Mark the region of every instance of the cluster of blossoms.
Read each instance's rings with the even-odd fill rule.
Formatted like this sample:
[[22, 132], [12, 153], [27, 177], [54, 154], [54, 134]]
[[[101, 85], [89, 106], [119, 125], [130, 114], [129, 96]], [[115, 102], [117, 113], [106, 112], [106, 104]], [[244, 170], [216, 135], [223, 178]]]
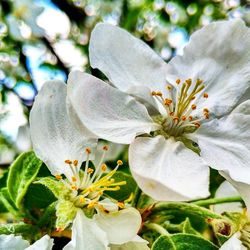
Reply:
[[[126, 201], [118, 201], [104, 196], [106, 191], [116, 191], [127, 182], [117, 181], [112, 177], [123, 162], [118, 159], [116, 168], [110, 171], [103, 161], [108, 147], [104, 146], [102, 155], [93, 168], [90, 163], [95, 154], [98, 139], [103, 139], [114, 143], [129, 144], [129, 164], [132, 175], [143, 192], [157, 201], [186, 201], [209, 197], [209, 167], [216, 169], [224, 177], [236, 187], [244, 199], [247, 206], [250, 201], [249, 191], [250, 179], [250, 131], [250, 103], [249, 99], [250, 73], [250, 31], [241, 20], [215, 22], [194, 33], [184, 51], [183, 56], [176, 56], [167, 64], [144, 43], [118, 27], [102, 23], [97, 25], [91, 35], [89, 51], [91, 67], [100, 69], [108, 78], [109, 84], [89, 74], [74, 70], [69, 75], [67, 84], [60, 81], [50, 81], [44, 84], [36, 99], [30, 115], [31, 136], [35, 153], [44, 162], [55, 177], [53, 185], [59, 189], [58, 197], [56, 226], [58, 231], [64, 230], [72, 224], [72, 238], [64, 250], [75, 249], [148, 249], [147, 242], [137, 235], [142, 223], [141, 214]], [[240, 230], [224, 244], [220, 249], [246, 249], [242, 244]], [[80, 169], [85, 160], [85, 168]], [[46, 236], [49, 243], [50, 238]]]

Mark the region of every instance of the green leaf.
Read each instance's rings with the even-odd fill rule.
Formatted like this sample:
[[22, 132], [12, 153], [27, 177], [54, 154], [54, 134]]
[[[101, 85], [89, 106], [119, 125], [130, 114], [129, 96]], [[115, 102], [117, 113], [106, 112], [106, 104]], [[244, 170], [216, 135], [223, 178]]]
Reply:
[[35, 156], [34, 152], [26, 152], [22, 154], [21, 154], [13, 163], [10, 168], [9, 174], [7, 182], [8, 191], [14, 202], [18, 209], [22, 207], [22, 201], [27, 191], [29, 186], [36, 177], [42, 164], [42, 161], [40, 160]]
[[[6, 187], [7, 181], [8, 171], [4, 171], [2, 174], [2, 176], [0, 178], [0, 189]], [[1, 199], [0, 200], [0, 213], [6, 213], [8, 211], [4, 205]]]
[[15, 205], [13, 201], [10, 196], [9, 192], [8, 192], [7, 188], [2, 188], [0, 191], [0, 200], [1, 202], [7, 210], [8, 211], [14, 215], [14, 216], [19, 217], [20, 217], [20, 214], [17, 207]]
[[41, 208], [45, 208], [55, 201], [56, 199], [56, 198], [50, 190], [44, 186], [40, 184], [31, 184], [24, 198], [24, 207], [28, 209]]
[[154, 243], [152, 247], [152, 250], [188, 250], [198, 250], [202, 249], [203, 250], [218, 250], [218, 247], [216, 246], [211, 242], [201, 237], [195, 235], [189, 234], [183, 234], [179, 233], [181, 234], [174, 234], [170, 236], [166, 235], [160, 236]]
[[44, 177], [35, 182], [35, 184], [39, 184], [43, 185], [49, 189], [54, 195], [57, 198], [61, 197], [66, 193], [68, 192], [68, 188], [61, 182], [53, 178], [49, 177]]
[[48, 226], [52, 226], [53, 225], [54, 227], [54, 223], [56, 219], [55, 212], [56, 214], [56, 206], [57, 202], [54, 202], [48, 206], [45, 210], [42, 216], [39, 220], [37, 225], [40, 227]]
[[125, 173], [120, 171], [117, 171], [113, 176], [112, 178], [115, 179], [115, 182], [126, 181], [126, 185], [124, 185], [120, 186], [120, 190], [116, 191], [106, 191], [105, 194], [106, 194], [110, 197], [119, 201], [123, 201], [129, 198], [132, 192], [133, 193], [134, 193], [137, 186], [136, 182], [134, 180], [131, 175]]

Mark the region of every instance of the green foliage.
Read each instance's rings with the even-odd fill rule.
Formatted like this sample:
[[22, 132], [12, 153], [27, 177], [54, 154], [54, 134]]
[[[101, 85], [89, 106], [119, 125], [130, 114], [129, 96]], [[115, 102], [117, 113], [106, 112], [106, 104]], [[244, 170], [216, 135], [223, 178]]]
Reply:
[[137, 186], [136, 182], [134, 180], [131, 175], [125, 173], [120, 171], [117, 171], [113, 176], [112, 178], [115, 179], [115, 182], [126, 181], [126, 185], [124, 185], [120, 186], [120, 190], [112, 192], [113, 191], [106, 191], [105, 194], [106, 194], [110, 197], [119, 201], [123, 201], [129, 198], [132, 193], [134, 193], [135, 190]]
[[42, 164], [42, 161], [37, 158], [34, 153], [35, 152], [26, 152], [22, 154], [13, 162], [13, 163], [10, 168], [8, 177], [7, 184], [8, 191], [17, 208], [21, 208], [22, 206], [23, 198], [25, 195], [28, 189], [29, 185], [33, 182], [37, 175]]
[[217, 250], [218, 248], [217, 246], [201, 237], [195, 235], [189, 234], [183, 234], [179, 233], [181, 234], [165, 235], [161, 236], [153, 243], [152, 250], [202, 250]]

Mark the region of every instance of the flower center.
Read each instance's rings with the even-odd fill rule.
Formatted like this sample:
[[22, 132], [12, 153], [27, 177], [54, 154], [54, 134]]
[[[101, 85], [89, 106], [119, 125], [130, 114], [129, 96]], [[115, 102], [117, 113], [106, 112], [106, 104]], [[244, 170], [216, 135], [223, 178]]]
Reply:
[[[84, 171], [79, 171], [77, 167], [78, 167], [78, 160], [65, 160], [65, 162], [71, 170], [72, 174], [71, 180], [63, 180], [61, 175], [57, 175], [55, 176], [57, 180], [61, 181], [73, 191], [77, 193], [74, 199], [75, 204], [80, 207], [94, 208], [95, 207], [103, 208], [100, 199], [104, 192], [105, 191], [115, 191], [119, 190], [121, 185], [125, 185], [127, 181], [122, 181], [116, 182], [114, 178], [112, 178], [116, 172], [119, 166], [120, 166], [124, 163], [120, 160], [117, 161], [117, 165], [114, 169], [107, 173], [107, 165], [103, 161], [108, 147], [104, 145], [103, 149], [103, 153], [99, 163], [95, 168], [90, 167], [90, 158], [91, 150], [90, 148], [86, 148], [85, 152], [87, 155]], [[120, 205], [117, 203], [118, 207]]]
[[176, 92], [173, 91], [172, 86], [168, 85], [166, 87], [168, 95], [166, 99], [160, 91], [152, 91], [151, 94], [163, 107], [166, 113], [167, 114], [154, 117], [155, 122], [162, 124], [162, 131], [164, 135], [168, 137], [173, 136], [177, 137], [185, 133], [189, 133], [193, 132], [201, 126], [201, 120], [205, 118], [205, 119], [209, 119], [209, 110], [203, 107], [202, 116], [198, 117], [192, 114], [197, 108], [197, 103], [200, 98], [208, 98], [208, 94], [203, 91], [205, 86], [202, 80], [198, 79], [196, 81], [192, 81], [192, 79], [188, 79], [183, 82], [179, 79], [175, 80], [177, 85]]

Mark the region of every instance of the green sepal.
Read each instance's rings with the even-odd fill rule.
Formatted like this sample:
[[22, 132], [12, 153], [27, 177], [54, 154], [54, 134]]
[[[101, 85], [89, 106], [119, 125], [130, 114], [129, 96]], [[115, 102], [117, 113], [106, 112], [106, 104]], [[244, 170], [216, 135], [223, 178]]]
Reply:
[[54, 226], [56, 219], [56, 206], [57, 202], [54, 202], [50, 204], [45, 210], [43, 214], [40, 218], [37, 224], [40, 228], [43, 227], [47, 226], [52, 227]]
[[201, 150], [200, 149], [197, 143], [196, 143], [189, 139], [184, 137], [180, 137], [179, 140], [188, 148], [199, 155], [200, 155]]
[[30, 151], [32, 152], [26, 152], [20, 155], [13, 163], [10, 167], [9, 173], [7, 181], [7, 185], [8, 191], [17, 208], [22, 208], [22, 204], [23, 198], [25, 195], [28, 189], [29, 185], [33, 182], [37, 175], [41, 166], [42, 166], [42, 161], [37, 158], [34, 153], [35, 152]]
[[128, 174], [120, 171], [117, 171], [112, 177], [115, 181], [116, 182], [126, 181], [126, 184], [120, 186], [120, 190], [114, 191], [107, 191], [103, 193], [114, 199], [119, 201], [123, 201], [129, 198], [130, 196], [135, 190], [137, 186], [136, 182], [134, 180], [131, 175]]
[[76, 215], [77, 211], [77, 209], [71, 201], [63, 200], [59, 200], [56, 206], [56, 217], [57, 215], [56, 224], [56, 228], [60, 230], [64, 230], [70, 223], [72, 223]]
[[[7, 183], [8, 171], [4, 171], [0, 177], [0, 189], [6, 187]], [[4, 205], [1, 199], [0, 200], [0, 213], [6, 213], [8, 211]]]
[[57, 198], [63, 197], [67, 193], [69, 192], [69, 189], [61, 182], [51, 177], [43, 177], [45, 178], [41, 178], [37, 181], [33, 183], [36, 184], [40, 184], [46, 186], [54, 195]]
[[154, 243], [151, 249], [154, 250], [188, 250], [202, 250], [218, 250], [218, 247], [211, 242], [201, 237], [196, 235], [179, 233], [180, 234], [166, 235], [160, 236]]

